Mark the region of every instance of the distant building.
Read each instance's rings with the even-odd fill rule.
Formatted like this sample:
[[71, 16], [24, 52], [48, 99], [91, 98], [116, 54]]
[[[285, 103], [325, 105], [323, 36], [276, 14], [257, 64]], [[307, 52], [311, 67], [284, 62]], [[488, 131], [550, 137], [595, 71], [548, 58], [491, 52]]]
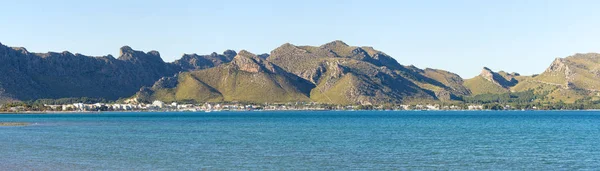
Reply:
[[161, 101], [156, 100], [155, 102], [154, 100], [153, 104], [152, 102], [153, 106], [160, 108], [164, 108], [165, 107], [165, 103]]
[[483, 108], [483, 106], [481, 105], [469, 105], [468, 108], [470, 110], [482, 110]]

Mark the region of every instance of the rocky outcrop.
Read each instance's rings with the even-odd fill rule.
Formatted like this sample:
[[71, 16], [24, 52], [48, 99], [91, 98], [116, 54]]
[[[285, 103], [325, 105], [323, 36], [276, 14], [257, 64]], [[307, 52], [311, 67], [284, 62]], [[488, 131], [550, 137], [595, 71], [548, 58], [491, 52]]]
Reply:
[[566, 60], [563, 58], [556, 58], [546, 70], [545, 72], [561, 72], [565, 73], [569, 71], [569, 68], [567, 64], [566, 65]]
[[185, 54], [178, 60], [174, 61], [175, 65], [179, 66], [182, 71], [190, 71], [204, 69], [214, 67], [226, 63], [230, 62], [237, 54], [234, 50], [227, 50], [222, 54], [218, 54], [214, 52], [212, 54], [208, 55]]
[[339, 40], [337, 40], [320, 46], [320, 48], [325, 49], [335, 54], [335, 56], [345, 58], [350, 58], [363, 61], [368, 62], [377, 66], [385, 66], [388, 68], [396, 70], [403, 69], [402, 65], [401, 65], [393, 58], [382, 52], [378, 51], [371, 47], [362, 47], [350, 46], [344, 42]]
[[244, 50], [243, 50], [238, 53], [238, 55], [231, 61], [232, 65], [243, 71], [254, 73], [261, 72], [267, 72], [276, 73], [275, 66], [274, 68], [273, 64], [267, 61], [260, 58], [256, 55]]
[[552, 63], [545, 71], [545, 72], [536, 77], [537, 81], [546, 83], [559, 84], [565, 89], [579, 89], [589, 91], [600, 91], [600, 54], [594, 53], [587, 53], [585, 54], [577, 54], [564, 58], [556, 58]]
[[513, 78], [519, 75], [517, 74], [510, 74], [503, 71], [500, 71], [500, 73], [493, 72], [492, 70], [486, 67], [484, 67], [481, 72], [479, 76], [480, 76], [489, 81], [497, 85], [507, 89], [514, 86], [518, 83], [518, 79]]
[[177, 83], [178, 76], [177, 74], [171, 77], [163, 77], [156, 81], [152, 87], [152, 89], [165, 89], [174, 88], [177, 86], [178, 82]]

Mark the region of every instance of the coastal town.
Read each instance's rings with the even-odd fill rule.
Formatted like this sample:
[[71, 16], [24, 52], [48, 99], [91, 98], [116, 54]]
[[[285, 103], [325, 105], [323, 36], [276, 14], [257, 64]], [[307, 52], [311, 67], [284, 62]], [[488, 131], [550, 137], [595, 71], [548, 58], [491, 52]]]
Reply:
[[[403, 110], [482, 110], [487, 109], [482, 105], [446, 105], [434, 104], [412, 105], [333, 105], [308, 102], [286, 103], [245, 104], [237, 102], [227, 103], [211, 103], [193, 104], [173, 102], [167, 103], [157, 100], [150, 103], [134, 103], [127, 101], [127, 103], [95, 103], [91, 104], [81, 103], [64, 104], [56, 105], [45, 104], [37, 108], [25, 105], [2, 106], [3, 112], [26, 112], [30, 111], [51, 112], [90, 112], [113, 111], [137, 111], [162, 112], [166, 111], [179, 112], [206, 112], [229, 111], [290, 111], [313, 110]], [[512, 108], [508, 105], [501, 108], [505, 110]]]

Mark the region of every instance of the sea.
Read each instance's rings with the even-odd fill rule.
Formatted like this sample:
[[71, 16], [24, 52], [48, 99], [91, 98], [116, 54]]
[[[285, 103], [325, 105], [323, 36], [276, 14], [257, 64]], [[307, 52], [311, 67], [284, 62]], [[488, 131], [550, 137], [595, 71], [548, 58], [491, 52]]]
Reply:
[[257, 112], [190, 112], [186, 113], [158, 112], [39, 114], [0, 114], [0, 122], [29, 122], [29, 126], [10, 126], [0, 127], [0, 170], [596, 170], [600, 169], [600, 112], [596, 111], [261, 111]]

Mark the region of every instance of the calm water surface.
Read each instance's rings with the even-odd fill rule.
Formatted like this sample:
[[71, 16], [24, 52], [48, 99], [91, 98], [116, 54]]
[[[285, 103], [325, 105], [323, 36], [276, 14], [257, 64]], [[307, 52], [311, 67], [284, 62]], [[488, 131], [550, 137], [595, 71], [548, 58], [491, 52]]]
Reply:
[[532, 111], [520, 112], [416, 112], [412, 111], [398, 112], [310, 112], [224, 112], [202, 113], [118, 113], [82, 114], [0, 115], [0, 122], [10, 121], [36, 123], [30, 126], [12, 127], [0, 127], [0, 170], [233, 170], [427, 170], [594, 170], [600, 168], [600, 112], [586, 111], [536, 112]]

